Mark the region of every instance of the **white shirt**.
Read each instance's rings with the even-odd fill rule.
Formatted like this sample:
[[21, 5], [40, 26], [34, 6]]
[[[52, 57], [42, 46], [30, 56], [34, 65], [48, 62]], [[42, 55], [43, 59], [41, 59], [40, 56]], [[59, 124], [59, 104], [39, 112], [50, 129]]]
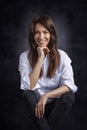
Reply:
[[[48, 65], [49, 64], [48, 61], [48, 55], [50, 54], [47, 54], [43, 61], [42, 68], [43, 73], [41, 78], [38, 81], [33, 90], [37, 90], [40, 94], [41, 95], [43, 95], [45, 93], [55, 89], [63, 85], [67, 85], [74, 94], [77, 90], [77, 87], [74, 82], [73, 71], [71, 64], [71, 60], [67, 54], [67, 53], [62, 50], [58, 49], [60, 56], [60, 64], [57, 69], [54, 76], [51, 78], [46, 77]], [[21, 78], [20, 89], [26, 90], [30, 89], [30, 83], [29, 74], [31, 73], [32, 69], [29, 62], [28, 57], [29, 50], [26, 51], [20, 54], [19, 61], [19, 69]]]

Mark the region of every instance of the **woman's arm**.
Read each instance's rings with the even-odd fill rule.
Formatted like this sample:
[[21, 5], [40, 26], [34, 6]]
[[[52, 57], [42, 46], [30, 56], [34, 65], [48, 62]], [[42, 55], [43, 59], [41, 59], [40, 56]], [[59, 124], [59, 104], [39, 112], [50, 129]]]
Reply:
[[60, 87], [59, 87], [56, 89], [47, 93], [46, 94], [47, 100], [49, 98], [53, 98], [63, 95], [65, 93], [70, 92], [70, 90], [68, 86], [64, 85]]
[[33, 89], [35, 86], [39, 78], [40, 73], [42, 65], [42, 64], [44, 57], [44, 52], [45, 52], [49, 53], [49, 49], [46, 47], [38, 47], [37, 50], [38, 54], [38, 58], [36, 63], [32, 71], [29, 75], [30, 81], [30, 89]]
[[37, 118], [39, 118], [43, 117], [45, 111], [45, 107], [46, 103], [49, 98], [54, 98], [60, 96], [61, 96], [65, 93], [70, 92], [70, 89], [65, 85], [62, 86], [56, 89], [46, 93], [42, 96], [41, 97], [37, 104], [36, 105], [35, 110], [35, 114]]
[[33, 89], [35, 86], [39, 78], [40, 73], [42, 65], [43, 57], [42, 57], [38, 58], [38, 59], [32, 71], [29, 76], [30, 80], [30, 89]]

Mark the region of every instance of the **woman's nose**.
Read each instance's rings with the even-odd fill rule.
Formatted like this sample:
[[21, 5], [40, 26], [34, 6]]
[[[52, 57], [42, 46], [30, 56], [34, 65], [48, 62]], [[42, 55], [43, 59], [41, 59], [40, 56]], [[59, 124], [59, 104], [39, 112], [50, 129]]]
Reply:
[[45, 36], [44, 35], [43, 33], [40, 33], [40, 37], [41, 39]]

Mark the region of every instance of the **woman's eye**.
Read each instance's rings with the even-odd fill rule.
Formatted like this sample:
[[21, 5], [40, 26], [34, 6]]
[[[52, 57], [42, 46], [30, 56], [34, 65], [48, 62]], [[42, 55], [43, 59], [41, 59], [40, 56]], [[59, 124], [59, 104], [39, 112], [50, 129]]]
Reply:
[[[40, 34], [42, 33], [38, 31], [35, 31], [34, 34]], [[47, 31], [43, 31], [45, 32], [42, 32], [44, 34], [50, 33]]]
[[34, 34], [39, 34], [39, 32], [37, 31], [35, 31]]
[[44, 32], [44, 34], [47, 34], [49, 32]]

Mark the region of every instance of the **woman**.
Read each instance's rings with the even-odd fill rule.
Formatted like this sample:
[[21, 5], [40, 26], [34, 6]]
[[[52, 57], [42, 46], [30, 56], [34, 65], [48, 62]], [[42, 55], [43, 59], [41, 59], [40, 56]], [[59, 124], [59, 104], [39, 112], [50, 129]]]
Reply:
[[45, 130], [43, 129], [50, 130], [57, 130], [62, 123], [69, 111], [74, 101], [74, 94], [77, 90], [77, 88], [74, 82], [73, 74], [73, 70], [71, 64], [71, 60], [69, 57], [63, 50], [57, 49], [57, 36], [53, 21], [52, 20], [49, 16], [43, 15], [45, 16], [39, 16], [35, 17], [31, 24], [31, 26], [29, 32], [29, 49], [21, 54], [19, 60], [19, 68], [21, 79], [21, 89], [24, 90], [23, 93], [23, 102], [27, 105], [26, 107], [28, 111], [28, 115], [35, 124], [36, 125], [38, 130]]

